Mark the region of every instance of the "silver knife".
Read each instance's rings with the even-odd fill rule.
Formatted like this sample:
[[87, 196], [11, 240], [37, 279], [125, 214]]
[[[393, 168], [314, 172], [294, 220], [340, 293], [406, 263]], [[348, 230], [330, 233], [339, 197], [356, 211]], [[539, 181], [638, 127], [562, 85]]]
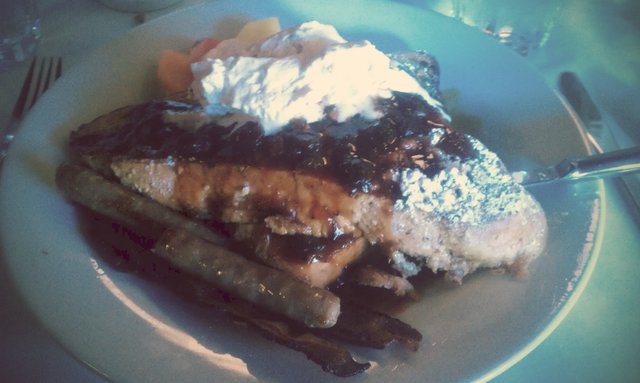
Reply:
[[640, 171], [640, 147], [634, 147], [573, 159], [566, 159], [556, 165], [531, 171], [527, 171], [515, 172], [513, 175], [516, 180], [524, 185], [529, 185], [560, 180], [576, 181], [597, 178], [602, 178], [627, 174]]
[[[565, 72], [560, 75], [558, 85], [560, 91], [576, 113], [580, 119], [595, 150], [600, 153], [606, 152], [619, 149], [621, 147], [616, 140], [610, 127], [603, 121], [602, 114], [584, 86], [574, 72]], [[634, 174], [621, 177], [615, 180], [616, 185], [623, 197], [631, 206], [635, 207], [636, 214], [640, 217], [640, 175]]]

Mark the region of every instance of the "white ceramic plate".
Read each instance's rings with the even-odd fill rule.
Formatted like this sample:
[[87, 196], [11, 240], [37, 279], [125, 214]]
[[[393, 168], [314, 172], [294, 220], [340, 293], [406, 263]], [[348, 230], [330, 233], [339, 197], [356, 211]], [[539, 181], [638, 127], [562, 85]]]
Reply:
[[[112, 270], [79, 233], [75, 210], [57, 191], [53, 182], [55, 167], [64, 160], [64, 146], [70, 130], [106, 111], [156, 96], [155, 65], [162, 48], [185, 49], [197, 39], [211, 35], [224, 38], [234, 34], [245, 19], [278, 16], [285, 27], [312, 19], [334, 24], [349, 39], [369, 39], [387, 52], [419, 48], [434, 53], [441, 63], [442, 89], [456, 100], [452, 108], [456, 120], [467, 125], [515, 170], [558, 160], [566, 156], [587, 153], [581, 132], [560, 100], [520, 57], [475, 31], [440, 16], [397, 3], [378, 1], [269, 2], [221, 0], [173, 14], [139, 27], [116, 42], [97, 51], [62, 77], [29, 115], [5, 163], [0, 182], [0, 240], [2, 255], [23, 297], [49, 331], [72, 354], [115, 382], [238, 381], [308, 382], [337, 380], [305, 359], [303, 355], [270, 342], [204, 308], [184, 302], [163, 288], [134, 275]], [[400, 314], [400, 318], [418, 328], [425, 337], [421, 349], [415, 354], [394, 347], [380, 352], [354, 348], [356, 356], [376, 362], [368, 372], [350, 381], [387, 382], [440, 382], [491, 378], [524, 357], [555, 328], [578, 298], [595, 263], [603, 225], [600, 219], [603, 194], [599, 183], [579, 185], [556, 185], [533, 189], [548, 214], [551, 231], [548, 253], [536, 262], [525, 280], [483, 271], [467, 279], [462, 287], [439, 282], [426, 291], [423, 300]], [[355, 13], [367, 15], [361, 18], [351, 16]]]

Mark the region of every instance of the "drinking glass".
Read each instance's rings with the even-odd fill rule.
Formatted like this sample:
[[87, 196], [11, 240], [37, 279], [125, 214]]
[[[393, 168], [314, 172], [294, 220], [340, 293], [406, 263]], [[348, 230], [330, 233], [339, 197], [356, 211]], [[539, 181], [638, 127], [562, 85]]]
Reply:
[[525, 56], [545, 44], [556, 22], [564, 1], [554, 0], [427, 0], [426, 3], [430, 9], [458, 20], [470, 26], [474, 27], [495, 38], [502, 43], [511, 47], [519, 53]]
[[0, 0], [0, 70], [6, 69], [18, 64], [29, 60], [33, 55], [37, 47], [40, 36], [40, 20], [37, 12], [35, 0]]

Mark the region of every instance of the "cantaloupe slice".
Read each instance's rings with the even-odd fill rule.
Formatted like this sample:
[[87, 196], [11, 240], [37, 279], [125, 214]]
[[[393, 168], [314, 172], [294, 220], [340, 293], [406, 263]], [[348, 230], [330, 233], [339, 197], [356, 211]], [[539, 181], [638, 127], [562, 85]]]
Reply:
[[236, 38], [242, 42], [250, 44], [258, 42], [276, 33], [280, 32], [281, 28], [278, 18], [274, 17], [270, 17], [264, 19], [251, 21], [244, 25], [244, 26], [238, 34]]
[[191, 62], [189, 55], [171, 50], [164, 50], [161, 54], [157, 70], [157, 75], [163, 88], [169, 93], [175, 93], [187, 90], [193, 80], [193, 76], [191, 70]]
[[[163, 51], [160, 58], [157, 71], [157, 75], [163, 88], [167, 93], [176, 93], [186, 90], [191, 84], [193, 80], [193, 76], [191, 70], [191, 63], [199, 61], [209, 51], [217, 46], [220, 41], [212, 38], [205, 38], [192, 47], [189, 54], [168, 50]], [[250, 44], [261, 41], [281, 30], [278, 18], [273, 17], [263, 19], [249, 22], [242, 28], [237, 37], [240, 41]]]

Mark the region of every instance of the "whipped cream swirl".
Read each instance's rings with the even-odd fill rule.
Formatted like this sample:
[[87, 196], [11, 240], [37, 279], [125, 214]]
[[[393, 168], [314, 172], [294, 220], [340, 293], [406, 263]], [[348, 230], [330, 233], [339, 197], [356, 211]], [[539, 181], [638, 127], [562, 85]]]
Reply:
[[203, 60], [191, 65], [195, 80], [192, 89], [202, 104], [213, 114], [225, 113], [230, 108], [256, 118], [262, 125], [266, 134], [274, 134], [293, 119], [303, 119], [310, 123], [322, 119], [328, 107], [332, 107], [335, 112], [332, 116], [341, 122], [357, 114], [369, 119], [381, 118], [381, 112], [376, 109], [376, 99], [390, 98], [393, 91], [418, 94], [429, 103], [441, 109], [441, 104], [430, 95], [410, 74], [392, 65], [392, 60], [368, 41], [348, 41], [341, 37], [333, 26], [311, 21], [282, 31], [255, 44], [247, 44], [235, 38], [222, 41], [218, 46], [206, 54]]

